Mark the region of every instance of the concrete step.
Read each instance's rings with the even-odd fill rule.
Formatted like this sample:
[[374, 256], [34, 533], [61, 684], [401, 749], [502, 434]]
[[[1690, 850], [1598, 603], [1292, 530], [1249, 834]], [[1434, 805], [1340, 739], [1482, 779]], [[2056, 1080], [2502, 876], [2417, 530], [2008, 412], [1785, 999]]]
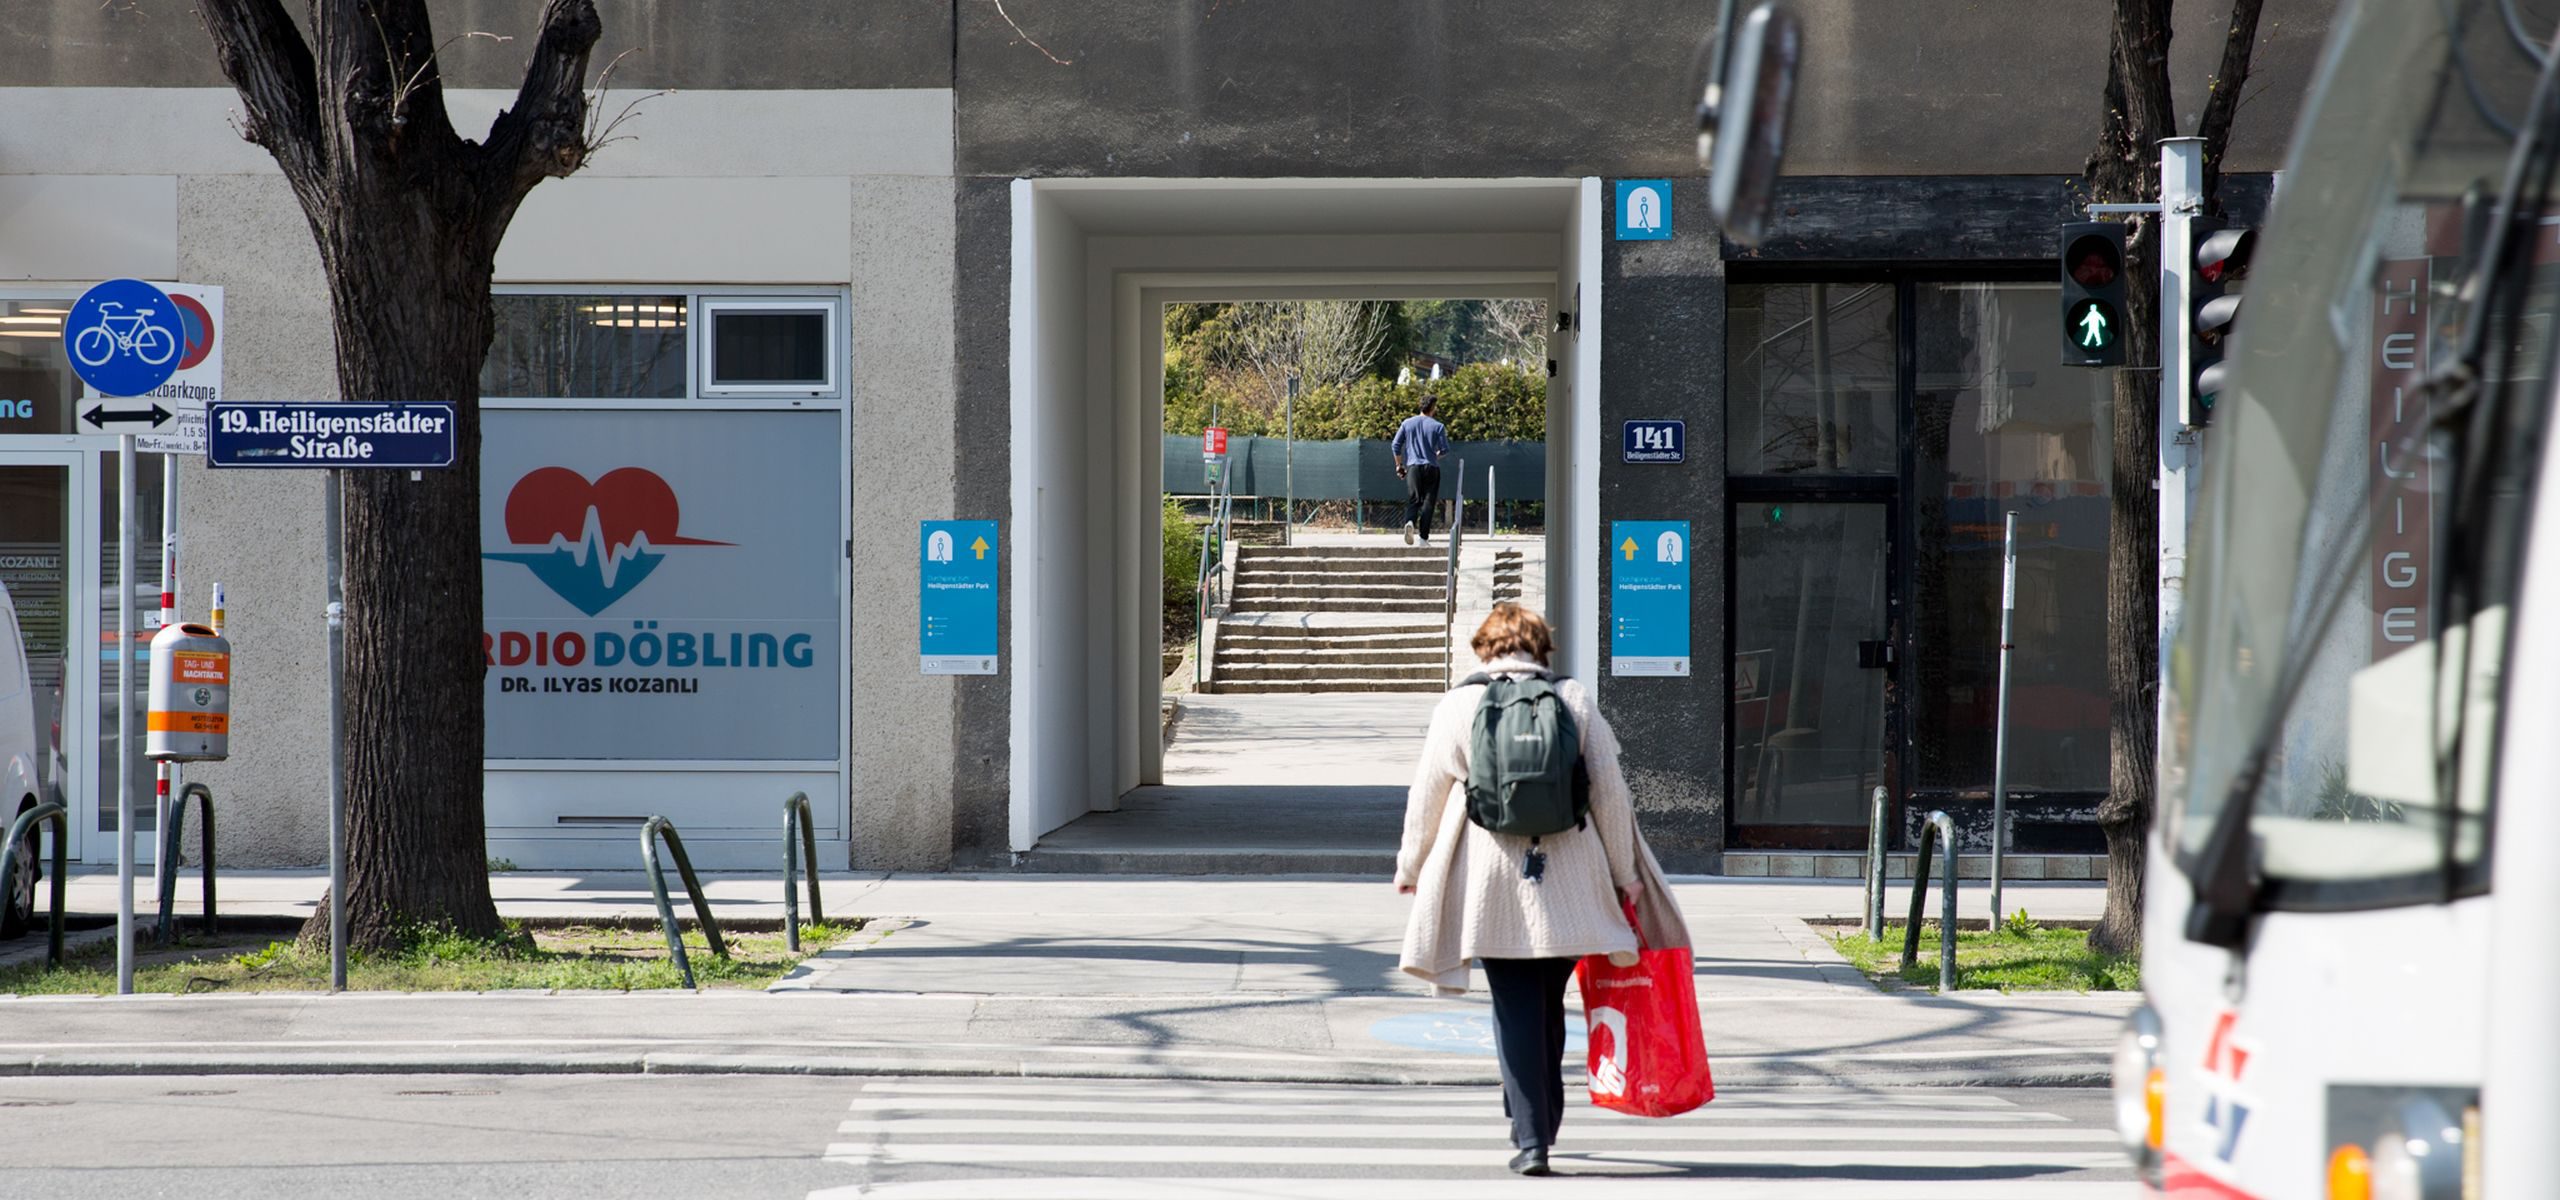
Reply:
[[1240, 558], [1312, 558], [1437, 560], [1445, 563], [1447, 552], [1444, 544], [1407, 546], [1397, 545], [1335, 545], [1250, 546], [1240, 550]]
[[1439, 680], [1422, 681], [1367, 678], [1331, 678], [1281, 681], [1215, 681], [1215, 694], [1313, 694], [1359, 692], [1386, 693], [1436, 693], [1446, 690]]
[[1230, 605], [1230, 611], [1238, 613], [1296, 613], [1429, 614], [1445, 612], [1445, 601], [1438, 597], [1417, 600], [1370, 598], [1315, 598], [1300, 596], [1286, 596], [1271, 598], [1240, 596]]
[[1219, 664], [1214, 681], [1225, 691], [1230, 684], [1239, 685], [1270, 682], [1321, 681], [1349, 678], [1432, 683], [1436, 689], [1446, 677], [1446, 664], [1435, 661], [1421, 664], [1395, 665], [1372, 662], [1341, 662], [1318, 664], [1241, 663], [1233, 665]]
[[1381, 570], [1359, 569], [1323, 570], [1279, 569], [1275, 566], [1259, 564], [1238, 570], [1237, 584], [1288, 585], [1387, 585], [1445, 588], [1446, 575], [1438, 570]]
[[1240, 655], [1302, 655], [1310, 653], [1390, 657], [1414, 654], [1439, 656], [1446, 652], [1445, 638], [1435, 634], [1381, 638], [1335, 639], [1294, 638], [1229, 638], [1222, 635], [1217, 645], [1217, 660], [1223, 662]]
[[1232, 664], [1294, 665], [1299, 664], [1358, 664], [1369, 663], [1403, 666], [1440, 664], [1447, 656], [1446, 647], [1433, 645], [1385, 648], [1375, 647], [1330, 647], [1318, 648], [1258, 646], [1236, 647], [1221, 645], [1215, 659], [1222, 672]]
[[1435, 585], [1429, 587], [1397, 584], [1353, 584], [1328, 582], [1315, 585], [1291, 585], [1247, 580], [1238, 582], [1233, 594], [1235, 598], [1265, 600], [1285, 598], [1299, 598], [1306, 601], [1310, 611], [1327, 611], [1332, 602], [1351, 599], [1384, 599], [1442, 601], [1446, 595], [1445, 588]]

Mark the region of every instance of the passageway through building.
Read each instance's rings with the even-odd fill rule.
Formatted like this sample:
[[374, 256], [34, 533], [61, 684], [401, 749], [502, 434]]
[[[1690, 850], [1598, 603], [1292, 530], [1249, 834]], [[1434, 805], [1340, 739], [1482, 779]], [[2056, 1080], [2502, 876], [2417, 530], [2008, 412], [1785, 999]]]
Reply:
[[[1027, 869], [1141, 873], [1382, 874], [1390, 869], [1422, 736], [1441, 691], [1473, 666], [1464, 641], [1499, 595], [1543, 608], [1558, 623], [1560, 668], [1588, 675], [1598, 659], [1587, 615], [1596, 611], [1597, 182], [1581, 180], [1413, 181], [1041, 181], [1016, 183], [1012, 331], [1015, 458], [1013, 850]], [[1446, 528], [1429, 546], [1404, 545], [1400, 504], [1366, 503], [1303, 494], [1285, 538], [1236, 526], [1211, 558], [1215, 580], [1189, 661], [1170, 661], [1162, 597], [1194, 587], [1164, 578], [1165, 497], [1178, 496], [1176, 520], [1211, 509], [1196, 433], [1179, 447], [1165, 425], [1167, 305], [1494, 298], [1543, 306], [1548, 359], [1544, 440], [1505, 448], [1537, 455], [1504, 486], [1485, 452], [1443, 484], [1444, 501], [1465, 490], [1470, 527], [1452, 555]], [[1286, 513], [1288, 454], [1312, 483], [1330, 475], [1393, 478], [1383, 444], [1273, 439], [1229, 448], [1228, 503], [1250, 518]], [[1488, 536], [1484, 490], [1512, 499]]]

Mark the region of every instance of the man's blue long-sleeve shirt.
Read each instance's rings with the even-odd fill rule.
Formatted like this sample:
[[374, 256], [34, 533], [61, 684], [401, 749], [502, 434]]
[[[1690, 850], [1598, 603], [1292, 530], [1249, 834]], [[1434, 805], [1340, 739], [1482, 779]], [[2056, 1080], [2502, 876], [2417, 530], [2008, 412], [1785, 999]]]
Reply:
[[1400, 467], [1434, 464], [1447, 453], [1449, 446], [1444, 425], [1431, 415], [1418, 414], [1406, 419], [1400, 426], [1391, 443], [1391, 452]]

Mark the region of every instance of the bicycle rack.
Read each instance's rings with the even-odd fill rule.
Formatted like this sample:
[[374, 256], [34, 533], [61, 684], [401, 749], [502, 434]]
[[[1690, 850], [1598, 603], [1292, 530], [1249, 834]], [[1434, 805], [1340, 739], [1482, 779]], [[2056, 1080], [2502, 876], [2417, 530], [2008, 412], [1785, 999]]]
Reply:
[[[820, 897], [820, 887], [810, 804], [805, 792], [796, 792], [783, 802], [785, 815], [784, 844], [785, 863], [784, 882], [785, 926], [788, 950], [798, 952], [801, 947], [796, 875], [805, 857], [811, 924], [824, 923]], [[794, 856], [795, 829], [802, 856]]]
[[730, 956], [696, 873], [685, 852], [678, 831], [666, 817], [653, 815], [644, 822], [641, 832], [641, 851], [672, 958], [687, 988], [698, 988], [671, 904], [657, 850], [657, 841], [662, 837], [674, 859], [712, 954], [724, 959]]
[[62, 802], [46, 802], [20, 813], [10, 825], [5, 839], [0, 839], [0, 898], [14, 895], [16, 863], [15, 847], [21, 838], [34, 836], [34, 826], [49, 820], [53, 827], [51, 906], [48, 947], [48, 967], [59, 968], [63, 962], [67, 876], [67, 808]]
[[158, 891], [159, 907], [156, 937], [159, 945], [169, 945], [173, 934], [173, 913], [187, 800], [197, 800], [202, 816], [203, 833], [202, 898], [202, 932], [209, 937], [218, 933], [216, 898], [216, 868], [214, 808], [212, 790], [203, 783], [188, 783], [170, 809], [170, 821], [162, 836]]
[[1955, 831], [1952, 818], [1943, 811], [1931, 811], [1925, 820], [1914, 861], [1913, 885], [1900, 969], [1907, 970], [1916, 965], [1922, 916], [1931, 867], [1932, 836], [1946, 848], [1946, 861], [1941, 908], [1940, 994], [1955, 991], [1958, 897], [1958, 864]]

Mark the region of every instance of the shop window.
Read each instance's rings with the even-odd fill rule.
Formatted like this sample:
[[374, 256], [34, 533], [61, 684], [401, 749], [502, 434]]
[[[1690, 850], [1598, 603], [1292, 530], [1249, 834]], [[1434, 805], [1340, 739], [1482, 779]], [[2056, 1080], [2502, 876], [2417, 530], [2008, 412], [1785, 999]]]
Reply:
[[63, 434], [73, 432], [71, 411], [81, 386], [67, 368], [61, 342], [61, 325], [71, 302], [66, 299], [47, 300], [0, 300], [0, 436], [19, 434]]
[[545, 295], [502, 293], [493, 297], [497, 325], [481, 378], [482, 395], [517, 398], [672, 399], [686, 396], [689, 300], [682, 295]]
[[1735, 475], [1819, 474], [1892, 474], [1897, 468], [1895, 405], [1897, 392], [1895, 285], [1876, 282], [1847, 284], [1736, 284], [1728, 290], [1728, 469]]
[[762, 395], [823, 395], [835, 392], [833, 305], [805, 300], [721, 300], [706, 300], [701, 307], [707, 328], [703, 341], [702, 390], [705, 396]]
[[2031, 791], [2104, 791], [2108, 784], [2109, 697], [2105, 659], [2111, 396], [2106, 372], [2056, 366], [2061, 336], [2057, 285], [2017, 283], [1922, 283], [1914, 291], [1916, 350], [1913, 586], [1915, 626], [1914, 783], [1921, 789], [1979, 789], [1992, 782], [2004, 515], [2018, 513], [2018, 565], [2008, 777], [2013, 787]]

